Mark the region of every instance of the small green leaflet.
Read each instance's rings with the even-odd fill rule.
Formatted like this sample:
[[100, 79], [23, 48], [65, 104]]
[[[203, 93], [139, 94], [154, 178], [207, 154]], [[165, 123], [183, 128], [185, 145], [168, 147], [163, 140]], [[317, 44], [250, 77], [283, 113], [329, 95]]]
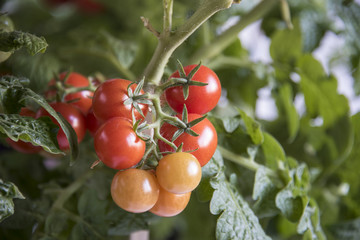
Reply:
[[247, 203], [239, 193], [234, 184], [234, 174], [230, 177], [233, 181], [228, 181], [225, 175], [222, 156], [216, 152], [210, 163], [211, 164], [208, 170], [208, 173], [215, 173], [211, 179], [210, 177], [210, 185], [214, 190], [210, 205], [210, 212], [215, 215], [220, 215], [217, 221], [216, 232], [216, 238], [221, 240], [234, 239], [252, 239], [257, 240], [266, 239], [270, 239], [263, 230], [257, 218]]
[[17, 114], [4, 114], [0, 113], [0, 132], [5, 133], [8, 137], [14, 141], [18, 141], [31, 142], [35, 145], [43, 147], [46, 151], [54, 154], [58, 154], [63, 153], [58, 147], [56, 137], [58, 130], [58, 126], [53, 123], [48, 117], [44, 118], [34, 119], [30, 117], [21, 116]]
[[246, 127], [247, 132], [251, 138], [254, 144], [258, 145], [262, 143], [264, 141], [264, 137], [260, 127], [260, 124], [250, 117], [243, 111], [239, 109], [238, 110], [238, 111]]
[[25, 198], [14, 184], [10, 182], [5, 182], [4, 183], [2, 179], [0, 179], [0, 222], [4, 220], [6, 218], [10, 216], [14, 213], [14, 206], [13, 199], [16, 198], [21, 199], [25, 199]]
[[34, 55], [38, 53], [44, 53], [48, 45], [46, 41], [43, 37], [38, 37], [32, 34], [19, 31], [13, 31], [11, 32], [0, 32], [0, 51], [8, 52], [12, 52], [21, 48], [24, 47], [26, 48], [29, 54]]

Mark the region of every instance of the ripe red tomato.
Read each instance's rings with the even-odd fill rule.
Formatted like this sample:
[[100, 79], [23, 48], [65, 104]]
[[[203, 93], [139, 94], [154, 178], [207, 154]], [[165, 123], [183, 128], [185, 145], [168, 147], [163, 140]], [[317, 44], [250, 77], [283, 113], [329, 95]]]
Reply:
[[[212, 110], [217, 104], [220, 98], [221, 94], [221, 85], [219, 80], [216, 74], [212, 70], [202, 64], [191, 80], [192, 80], [209, 84], [205, 86], [195, 86], [193, 85], [189, 86], [189, 94], [188, 98], [184, 101], [183, 88], [184, 87], [180, 86], [172, 87], [165, 90], [166, 99], [170, 107], [178, 113], [182, 113], [184, 104], [185, 104], [189, 113], [194, 113], [202, 115]], [[184, 67], [185, 73], [188, 74], [198, 65], [190, 65]], [[172, 78], [179, 78], [180, 76], [178, 70], [169, 77]]]
[[169, 217], [177, 215], [183, 211], [186, 207], [190, 199], [191, 193], [191, 192], [186, 193], [182, 194], [175, 194], [167, 191], [161, 187], [160, 186], [160, 190], [158, 199], [156, 203], [149, 211], [156, 215], [164, 217]]
[[[87, 114], [92, 105], [92, 96], [95, 94], [91, 91], [87, 90], [84, 90], [79, 92], [67, 94], [64, 99], [66, 101], [71, 101], [71, 103], [70, 104], [78, 108], [85, 115]], [[88, 79], [84, 76], [78, 73], [74, 72], [73, 72], [71, 73], [70, 73], [65, 83], [66, 84], [73, 87], [88, 87], [89, 83]], [[56, 93], [56, 91], [49, 90], [45, 94], [46, 97], [51, 98], [55, 97]], [[59, 75], [59, 80], [64, 81], [67, 74], [68, 73], [64, 72]], [[53, 86], [55, 84], [55, 80], [53, 79], [49, 82], [49, 86]]]
[[[128, 87], [132, 82], [128, 80], [120, 79], [112, 79], [104, 82], [97, 88], [94, 94], [93, 101], [93, 110], [96, 117], [101, 121], [105, 121], [111, 118], [116, 117], [123, 117], [128, 119], [132, 119], [132, 113], [133, 105], [131, 104], [125, 105], [123, 102], [129, 98], [127, 90]], [[145, 104], [138, 104], [145, 117], [148, 111], [148, 106]], [[140, 113], [135, 109], [135, 115], [136, 119], [141, 119], [142, 117]], [[134, 91], [137, 85], [133, 84], [130, 88]], [[145, 92], [141, 90], [141, 95]]]
[[100, 160], [106, 165], [111, 168], [119, 170], [129, 168], [137, 164], [142, 158], [145, 152], [145, 142], [139, 138], [133, 130], [131, 122], [127, 119], [119, 117], [115, 117], [105, 122], [97, 131], [94, 138], [94, 142], [95, 150]]
[[89, 0], [75, 0], [79, 9], [80, 10], [86, 13], [90, 13], [94, 14], [102, 12], [104, 10], [104, 6], [98, 2], [97, 1]]
[[168, 191], [172, 193], [178, 194], [182, 194], [190, 192], [195, 189], [198, 185], [201, 179], [201, 167], [197, 159], [192, 154], [183, 152], [178, 152], [167, 155], [160, 160], [158, 165], [156, 169], [156, 175], [159, 183], [161, 187]]
[[[78, 109], [73, 106], [69, 104], [60, 102], [52, 103], [50, 105], [55, 111], [59, 113], [64, 117], [66, 121], [68, 121], [74, 130], [77, 136], [78, 144], [82, 141], [85, 135], [86, 130], [85, 119], [82, 113]], [[65, 134], [63, 130], [60, 128], [57, 135], [57, 139], [59, 146], [61, 150], [65, 150], [69, 149], [69, 143]], [[43, 116], [49, 116], [55, 124], [59, 125], [58, 123], [45, 109], [41, 108], [36, 114], [36, 118]]]
[[[19, 152], [29, 154], [37, 153], [41, 151], [43, 149], [39, 146], [35, 146], [30, 142], [25, 142], [20, 140], [16, 142], [10, 139], [11, 138], [6, 138], [6, 142], [14, 149]], [[35, 118], [35, 112], [34, 112], [27, 108], [21, 108], [20, 113], [18, 113], [22, 116], [26, 116]]]
[[154, 174], [149, 171], [138, 169], [129, 169], [117, 172], [112, 181], [111, 188], [111, 195], [115, 203], [120, 207], [125, 210], [130, 212], [137, 213], [145, 212], [152, 208], [158, 200], [159, 192], [159, 185]]
[[[174, 142], [175, 146], [180, 146], [181, 143], [183, 143], [183, 151], [193, 151], [191, 154], [195, 156], [199, 161], [201, 166], [205, 166], [212, 157], [215, 152], [217, 145], [217, 134], [215, 128], [209, 120], [205, 118], [205, 119], [191, 128], [194, 131], [200, 135], [196, 137], [188, 134], [189, 133], [184, 133], [179, 136]], [[160, 130], [161, 135], [167, 139], [171, 141], [174, 134], [178, 129], [178, 128], [168, 123], [164, 123]], [[162, 141], [159, 141], [158, 144], [161, 152], [174, 152], [174, 149], [170, 146]], [[201, 117], [201, 115], [195, 114], [189, 114], [188, 117], [189, 122], [196, 119]], [[181, 117], [179, 114], [178, 116], [180, 119]], [[192, 150], [198, 149], [195, 151]]]
[[86, 120], [86, 127], [89, 131], [93, 137], [98, 129], [102, 124], [95, 116], [91, 107], [88, 113], [85, 118]]

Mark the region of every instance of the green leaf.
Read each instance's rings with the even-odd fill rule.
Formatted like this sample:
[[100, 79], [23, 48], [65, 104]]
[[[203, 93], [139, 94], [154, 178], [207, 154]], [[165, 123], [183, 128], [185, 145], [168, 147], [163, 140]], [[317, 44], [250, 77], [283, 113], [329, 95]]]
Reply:
[[300, 234], [304, 234], [303, 239], [306, 240], [325, 240], [326, 238], [325, 234], [324, 234], [320, 224], [320, 216], [319, 209], [314, 199], [310, 199], [309, 202], [305, 208], [300, 220], [297, 228], [297, 232]]
[[211, 186], [210, 181], [222, 168], [223, 165], [224, 167], [224, 162], [220, 152], [216, 150], [212, 158], [206, 165], [202, 167], [202, 177], [201, 181], [199, 185], [196, 189], [197, 196], [199, 200], [205, 202], [210, 201], [213, 194], [214, 190]]
[[8, 137], [14, 141], [19, 141], [30, 142], [36, 146], [40, 146], [46, 151], [54, 154], [58, 154], [63, 153], [58, 147], [56, 138], [58, 130], [58, 126], [52, 122], [50, 118], [44, 117], [38, 119], [34, 119], [30, 117], [26, 117], [15, 114], [8, 114], [10, 115], [0, 113], [0, 132], [5, 133]]
[[287, 184], [276, 196], [276, 205], [287, 219], [294, 222], [299, 221], [305, 210], [308, 200], [307, 194], [309, 186], [310, 176], [307, 168], [305, 164], [303, 164], [298, 167], [289, 171], [289, 176], [290, 178]]
[[22, 199], [26, 199], [14, 184], [10, 182], [5, 182], [4, 183], [2, 179], [0, 179], [0, 222], [4, 220], [6, 218], [10, 216], [14, 213], [14, 206], [13, 199], [15, 198]]
[[324, 74], [322, 67], [319, 62], [310, 55], [305, 55], [299, 59], [298, 66], [301, 71], [300, 74], [301, 78], [300, 85], [304, 94], [307, 113], [308, 113], [310, 117], [314, 117], [321, 116], [323, 119], [323, 126], [326, 128], [333, 124], [341, 117], [348, 114], [349, 110], [348, 99], [343, 95], [338, 94], [337, 89], [337, 82], [336, 78], [332, 76], [328, 77]]
[[1, 105], [5, 108], [5, 112], [12, 112], [16, 111], [19, 106], [14, 106], [10, 104], [5, 104], [7, 103], [6, 99], [7, 99], [9, 94], [13, 96], [12, 92], [16, 92], [16, 99], [12, 97], [13, 100], [17, 102], [24, 103], [27, 101], [34, 102], [44, 108], [51, 116], [55, 118], [64, 132], [69, 142], [71, 158], [71, 164], [75, 161], [79, 154], [77, 138], [76, 134], [74, 130], [68, 122], [51, 107], [43, 97], [37, 94], [29, 88], [24, 87], [21, 83], [17, 78], [5, 76], [0, 78], [0, 94], [1, 92], [0, 101]]
[[47, 217], [45, 221], [45, 232], [50, 235], [53, 236], [59, 236], [64, 230], [68, 228], [68, 217], [65, 212], [63, 212], [59, 210], [60, 211], [54, 211], [49, 215]]
[[238, 108], [238, 113], [239, 111], [241, 117], [244, 122], [247, 132], [251, 138], [254, 144], [258, 145], [264, 142], [264, 137], [259, 123], [258, 123], [253, 119], [250, 117], [243, 111], [239, 109]]
[[290, 30], [291, 29], [285, 29], [274, 32], [276, 33], [271, 37], [270, 54], [274, 62], [278, 62], [291, 65], [295, 62], [297, 58], [301, 56], [302, 50], [302, 42], [301, 31], [297, 20], [294, 20], [294, 29]]
[[286, 120], [289, 137], [289, 141], [291, 142], [296, 136], [299, 130], [300, 124], [299, 116], [293, 102], [293, 92], [290, 84], [283, 84], [279, 89], [277, 96], [276, 94], [277, 100], [277, 104], [280, 111], [281, 112], [283, 112], [286, 117]]
[[264, 232], [257, 218], [247, 203], [242, 197], [235, 187], [236, 175], [232, 174], [229, 182], [226, 178], [224, 170], [224, 162], [218, 150], [211, 161], [209, 166], [205, 166], [203, 172], [204, 176], [202, 191], [207, 191], [202, 193], [202, 197], [207, 198], [212, 191], [205, 186], [208, 184], [213, 188], [213, 193], [210, 204], [210, 212], [215, 215], [220, 215], [217, 221], [216, 232], [216, 239], [270, 239]]
[[128, 235], [132, 232], [140, 230], [148, 229], [149, 227], [149, 219], [154, 216], [150, 213], [148, 213], [136, 214], [127, 212], [117, 207], [117, 208], [110, 212], [107, 216], [108, 219], [113, 223], [110, 227], [107, 232], [109, 236], [121, 236]]
[[250, 207], [237, 190], [225, 177], [224, 172], [220, 172], [216, 177], [211, 179], [211, 186], [215, 189], [210, 204], [210, 212], [215, 215], [221, 214], [217, 221], [216, 234], [216, 239], [254, 239], [258, 240], [263, 239], [270, 239], [262, 229], [258, 219], [252, 211]]
[[235, 131], [240, 125], [241, 123], [241, 119], [236, 117], [223, 117], [225, 118], [221, 118], [224, 128], [227, 133], [231, 133]]
[[350, 221], [339, 223], [333, 225], [328, 228], [330, 232], [331, 232], [335, 239], [348, 240], [355, 240], [360, 239], [360, 230], [359, 232], [360, 226], [360, 218], [357, 218]]
[[38, 37], [32, 34], [19, 31], [13, 31], [11, 32], [0, 32], [0, 51], [9, 52], [11, 52], [19, 49], [23, 47], [25, 47], [27, 50], [29, 54], [34, 55], [38, 53], [44, 53], [48, 45], [44, 37]]
[[280, 143], [271, 135], [265, 132], [263, 133], [264, 137], [264, 141], [261, 147], [265, 159], [266, 165], [267, 166], [272, 169], [277, 170], [279, 166], [283, 166], [286, 159], [284, 150]]
[[273, 182], [268, 176], [265, 168], [261, 166], [256, 172], [255, 177], [254, 187], [253, 189], [252, 198], [256, 201], [253, 207], [256, 214], [259, 218], [264, 217], [271, 217], [277, 215], [279, 211], [276, 206], [275, 202], [275, 198], [278, 191], [277, 187]]
[[78, 210], [79, 214], [83, 219], [89, 223], [91, 223], [94, 228], [97, 229], [101, 229], [105, 224], [106, 208], [108, 204], [107, 201], [106, 201], [99, 199], [97, 193], [95, 189], [86, 189], [82, 194], [78, 202]]

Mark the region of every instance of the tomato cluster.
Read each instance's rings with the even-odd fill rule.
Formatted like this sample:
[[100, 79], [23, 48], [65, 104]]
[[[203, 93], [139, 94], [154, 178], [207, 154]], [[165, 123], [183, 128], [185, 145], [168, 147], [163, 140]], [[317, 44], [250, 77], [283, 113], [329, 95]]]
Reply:
[[[155, 86], [153, 90], [154, 94], [147, 93], [142, 90], [143, 81], [137, 84], [128, 80], [118, 78], [107, 80], [98, 85], [94, 93], [89, 87], [92, 83], [85, 77], [75, 72], [64, 72], [49, 82], [49, 88], [45, 95], [49, 100], [51, 107], [68, 121], [75, 131], [79, 143], [83, 140], [87, 128], [94, 139], [94, 149], [99, 159], [104, 165], [118, 171], [113, 178], [111, 186], [111, 194], [115, 203], [126, 211], [137, 213], [149, 211], [157, 215], [167, 217], [176, 215], [183, 211], [188, 203], [192, 192], [198, 185], [201, 179], [201, 167], [208, 163], [217, 148], [217, 133], [211, 122], [203, 115], [212, 110], [216, 105], [220, 97], [221, 91], [220, 82], [215, 73], [207, 67], [199, 65], [189, 65], [172, 74], [168, 81], [162, 85]], [[168, 104], [178, 115], [171, 116], [155, 107], [154, 99], [159, 99], [163, 93]], [[31, 153], [40, 151], [40, 147], [34, 147], [30, 143], [14, 142], [9, 140], [9, 144], [20, 151]], [[36, 113], [25, 109], [19, 114], [34, 117], [48, 116], [57, 124], [54, 118], [44, 109], [39, 109]], [[64, 132], [61, 128], [56, 136], [60, 149], [66, 150], [70, 147]], [[149, 156], [156, 159], [156, 165], [147, 164]], [[153, 129], [151, 133], [143, 134], [144, 129]], [[152, 123], [147, 124], [146, 119], [151, 119]], [[146, 117], [151, 112], [152, 116]]]

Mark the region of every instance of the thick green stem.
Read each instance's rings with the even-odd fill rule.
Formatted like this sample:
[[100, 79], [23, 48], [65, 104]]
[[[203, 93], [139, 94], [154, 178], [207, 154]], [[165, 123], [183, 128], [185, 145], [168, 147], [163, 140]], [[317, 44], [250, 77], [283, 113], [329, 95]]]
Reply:
[[[151, 60], [145, 70], [143, 75], [147, 82], [157, 85], [159, 84], [163, 75], [165, 67], [170, 57], [177, 47], [181, 44], [197, 29], [209, 18], [214, 14], [219, 11], [230, 7], [233, 1], [231, 0], [209, 0], [201, 4], [195, 13], [181, 26], [176, 30], [173, 34], [169, 35], [164, 31], [160, 36], [157, 48], [156, 49]], [[167, 22], [166, 26], [169, 24]]]
[[[224, 158], [242, 166], [248, 169], [256, 172], [261, 166], [264, 167], [264, 166], [259, 164], [252, 160], [241, 156], [234, 153], [220, 146], [218, 146], [218, 148]], [[267, 174], [267, 175], [275, 178], [279, 178], [278, 174], [274, 171], [270, 169], [265, 167]]]
[[172, 27], [172, 23], [173, 5], [173, 0], [163, 0], [164, 12], [163, 26], [163, 30], [164, 34], [169, 35], [171, 31]]
[[280, 0], [264, 0], [260, 3], [253, 9], [245, 15], [241, 17], [238, 23], [228, 29], [220, 35], [213, 40], [213, 41], [196, 51], [190, 59], [189, 63], [197, 63], [202, 60], [211, 58], [219, 54], [237, 38], [239, 32], [252, 23], [260, 19], [270, 11]]

